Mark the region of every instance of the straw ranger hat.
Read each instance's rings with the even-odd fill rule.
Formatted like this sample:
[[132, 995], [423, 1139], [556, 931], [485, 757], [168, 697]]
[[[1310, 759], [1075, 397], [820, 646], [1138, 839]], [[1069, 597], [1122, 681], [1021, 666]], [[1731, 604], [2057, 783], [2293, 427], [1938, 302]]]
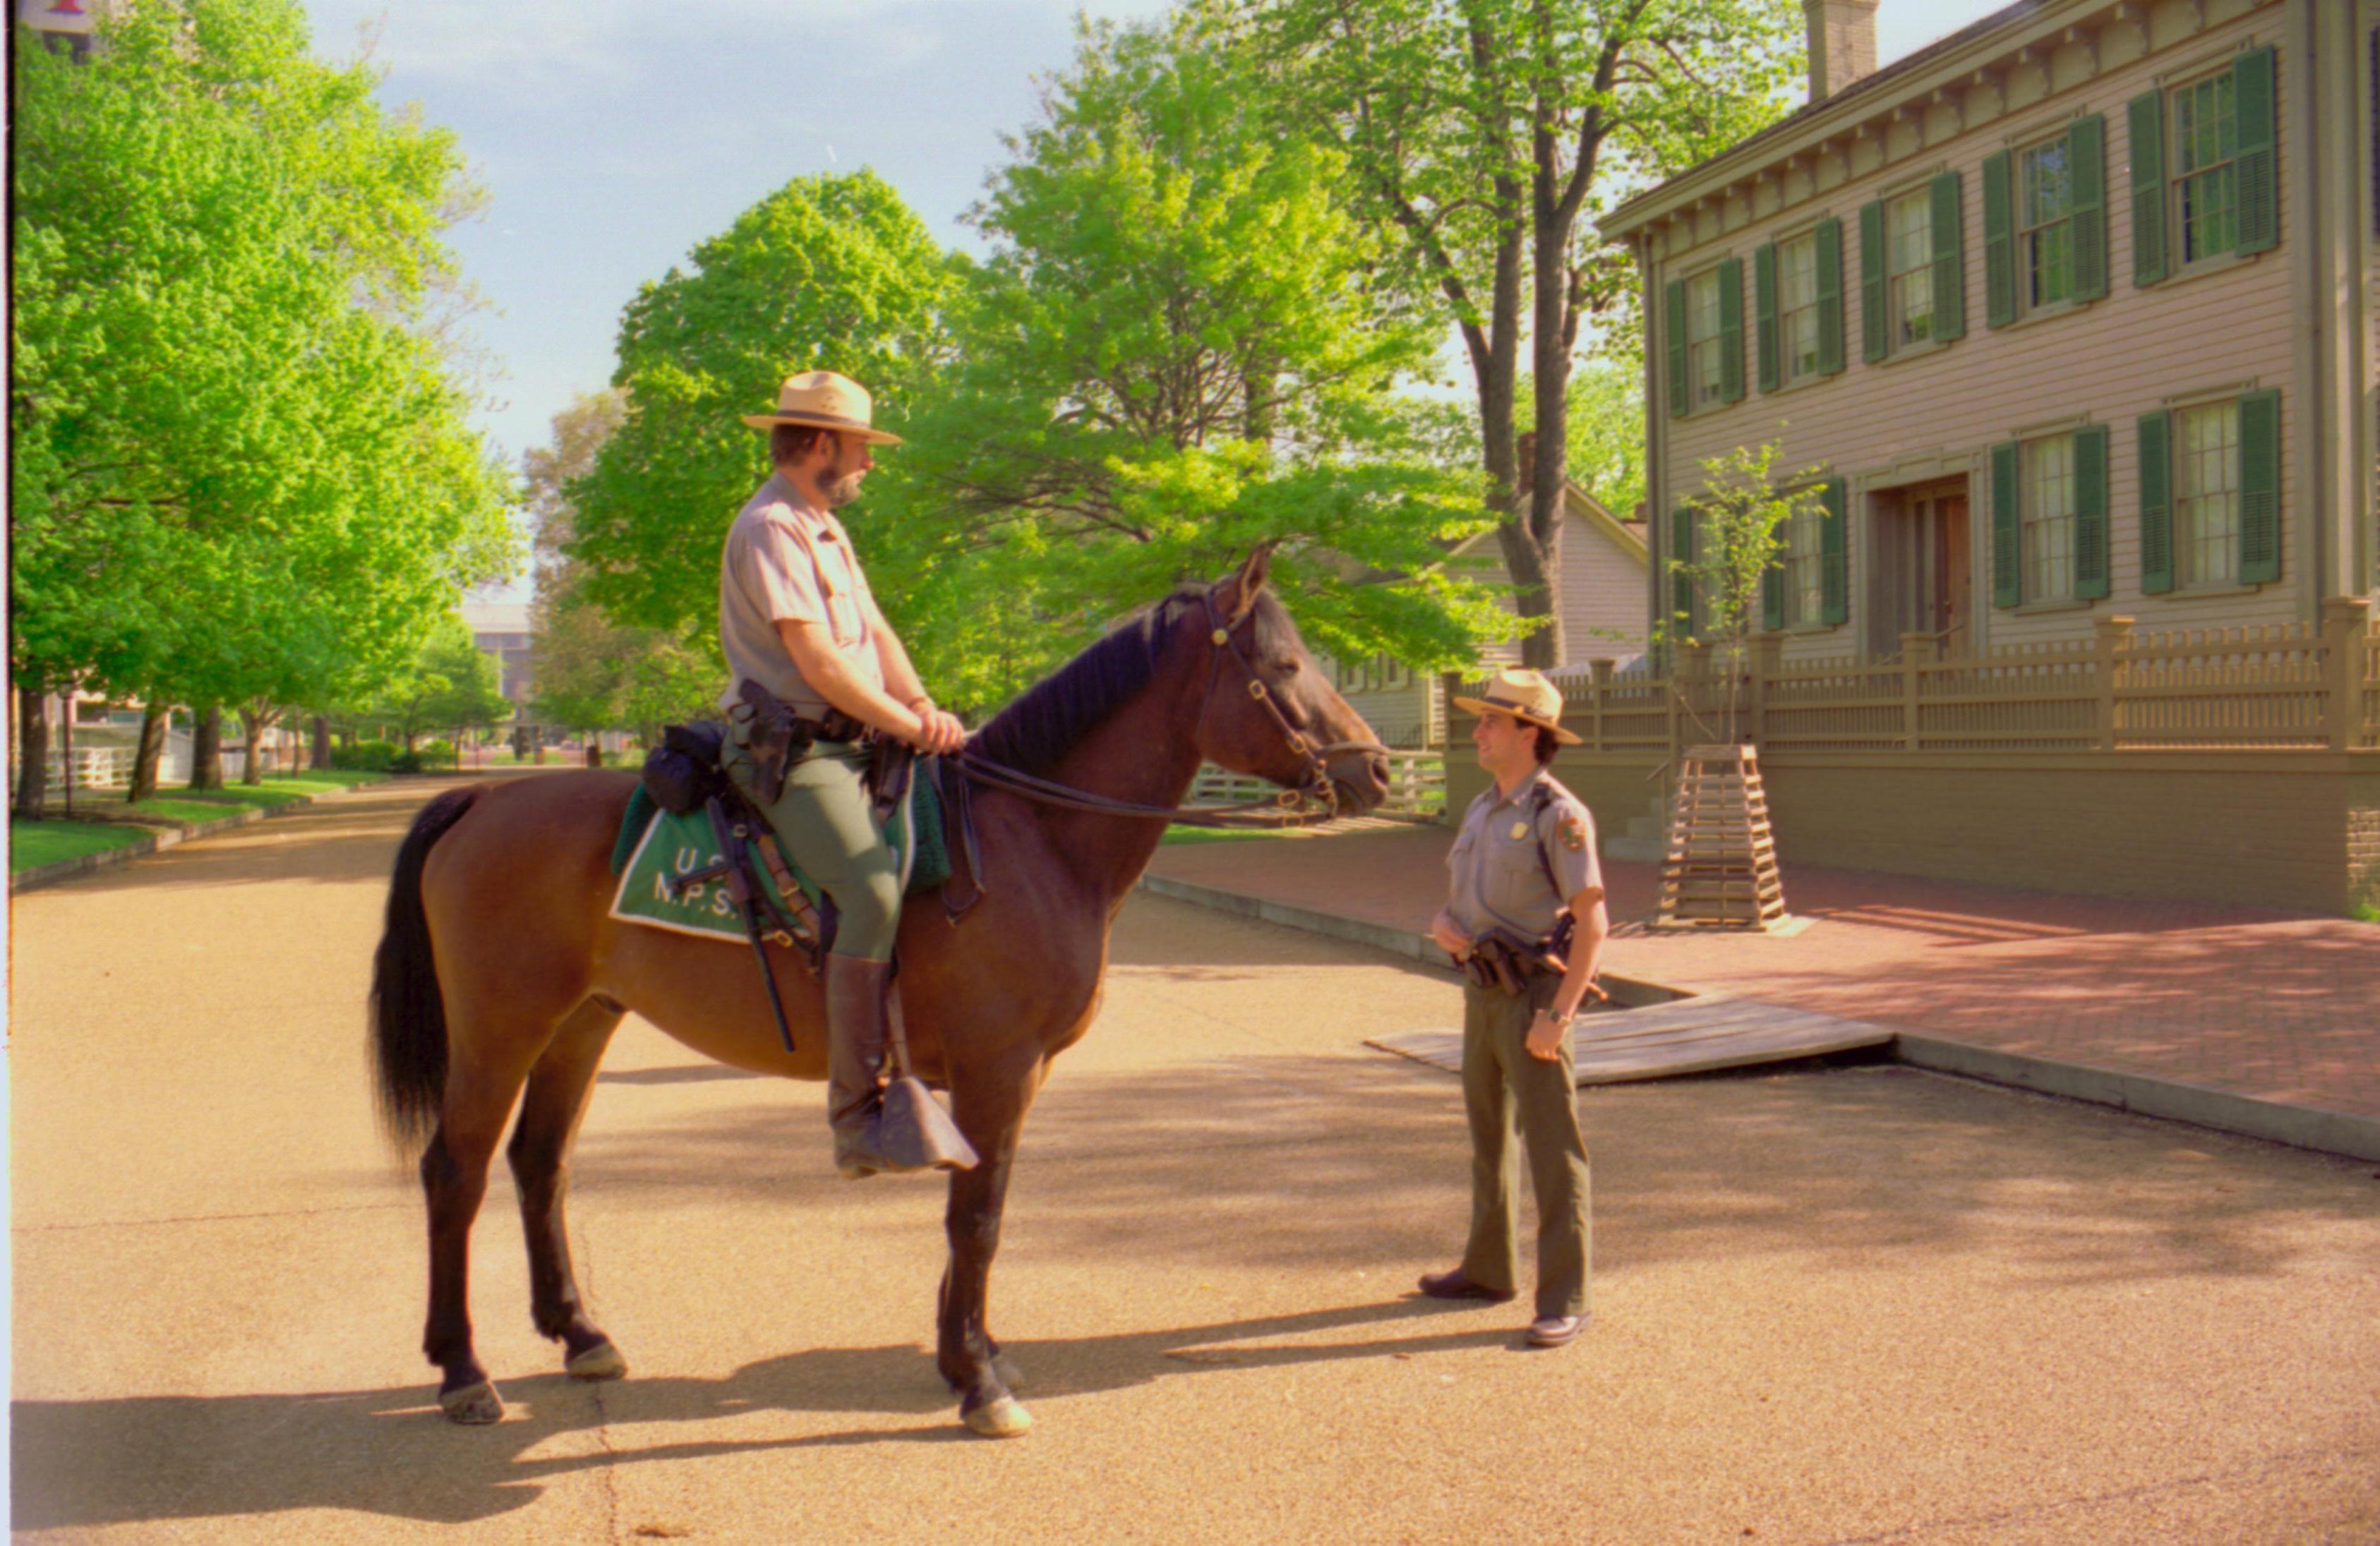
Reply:
[[1473, 714], [1502, 713], [1550, 731], [1560, 744], [1581, 745], [1583, 738], [1560, 727], [1562, 698], [1559, 690], [1545, 675], [1534, 670], [1504, 669], [1488, 682], [1484, 698], [1454, 697], [1454, 707]]
[[868, 391], [850, 379], [834, 372], [820, 370], [792, 375], [783, 380], [775, 412], [743, 416], [742, 423], [762, 430], [779, 424], [812, 425], [851, 434], [869, 443], [893, 445], [902, 443], [900, 437], [872, 428], [872, 399]]

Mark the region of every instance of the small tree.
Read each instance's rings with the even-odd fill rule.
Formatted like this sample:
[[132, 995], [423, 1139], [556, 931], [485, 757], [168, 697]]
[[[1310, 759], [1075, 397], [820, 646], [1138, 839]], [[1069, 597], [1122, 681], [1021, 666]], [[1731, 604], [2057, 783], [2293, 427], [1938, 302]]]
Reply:
[[1741, 692], [1751, 635], [1760, 628], [1766, 588], [1784, 582], [1781, 556], [1789, 525], [1797, 518], [1815, 519], [1820, 497], [1814, 468], [1779, 470], [1779, 444], [1770, 441], [1755, 447], [1741, 446], [1698, 462], [1704, 477], [1701, 493], [1684, 501], [1693, 530], [1689, 560], [1670, 559], [1674, 610], [1664, 631], [1670, 639], [1717, 645], [1728, 682], [1726, 740], [1736, 740]]

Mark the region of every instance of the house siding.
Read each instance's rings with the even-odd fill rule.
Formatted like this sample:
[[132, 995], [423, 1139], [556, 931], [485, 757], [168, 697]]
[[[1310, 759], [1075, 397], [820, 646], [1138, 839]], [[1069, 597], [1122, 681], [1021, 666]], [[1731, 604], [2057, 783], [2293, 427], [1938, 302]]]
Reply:
[[[1965, 476], [1969, 481], [1970, 644], [1993, 648], [2088, 637], [2094, 615], [2131, 615], [2144, 630], [2312, 621], [2314, 600], [2303, 584], [2317, 532], [2301, 498], [2292, 252], [2303, 227], [2294, 193], [2297, 71], [2289, 6], [2266, 5], [2184, 37], [2169, 4], [2148, 13], [2149, 52], [2093, 75], [2071, 61], [2072, 43], [2010, 76], [2038, 75], [2046, 94], [1959, 133], [1937, 103], [1865, 145], [1864, 160], [1882, 162], [1810, 198], [1808, 163], [1782, 178], [1784, 206], [1719, 236], [1708, 215], [1652, 264], [1657, 286], [1832, 216], [1845, 222], [1846, 369], [1840, 375], [1663, 423], [1659, 437], [1661, 509], [1688, 499], [1702, 480], [1698, 463], [1742, 444], [1778, 440], [1783, 466], [1812, 465], [1850, 481], [1849, 622], [1788, 638], [1788, 659], [1860, 655], [1868, 639], [1878, 491]], [[2132, 284], [2128, 102], [2155, 85], [2265, 45], [2277, 47], [2277, 248], [2143, 289]], [[2280, 578], [2252, 590], [2152, 595], [2142, 592], [2136, 418], [2181, 396], [2216, 390], [2280, 390]], [[2087, 113], [2104, 117], [2107, 294], [2091, 304], [1996, 330], [1986, 326], [1983, 161], [1989, 155], [2044, 138]], [[2109, 596], [2096, 602], [2034, 610], [1991, 606], [1989, 447], [2071, 422], [2108, 427]], [[1923, 354], [1866, 364], [1861, 348], [1859, 209], [1878, 196], [1912, 190], [1944, 170], [1961, 175], [1964, 336]], [[2138, 28], [2120, 22], [2101, 38], [2106, 58], [2142, 41]], [[1666, 413], [1665, 391], [1657, 383], [1648, 409]], [[2240, 5], [2209, 4], [2212, 14], [2240, 11]]]

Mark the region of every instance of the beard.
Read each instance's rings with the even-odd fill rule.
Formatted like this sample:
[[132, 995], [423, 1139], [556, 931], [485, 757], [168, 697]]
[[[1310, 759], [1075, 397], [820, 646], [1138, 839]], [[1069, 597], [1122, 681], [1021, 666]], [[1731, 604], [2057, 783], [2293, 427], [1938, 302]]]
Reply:
[[820, 489], [829, 510], [840, 509], [856, 498], [861, 490], [861, 483], [865, 474], [859, 471], [851, 471], [824, 480]]

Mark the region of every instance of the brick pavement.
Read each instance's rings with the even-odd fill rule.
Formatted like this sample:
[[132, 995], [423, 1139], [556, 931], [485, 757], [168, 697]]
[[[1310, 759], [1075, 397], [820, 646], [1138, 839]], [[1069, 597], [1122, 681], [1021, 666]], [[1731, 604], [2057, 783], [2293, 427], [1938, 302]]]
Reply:
[[[1794, 864], [1783, 855], [1787, 906], [1813, 924], [1791, 937], [1653, 934], [1641, 929], [1657, 906], [1658, 865], [1606, 859], [1615, 929], [1605, 961], [1611, 971], [1669, 984], [1716, 988], [2024, 1056], [2203, 1086], [2258, 1099], [2380, 1120], [2380, 926], [2343, 919], [2199, 902], [2092, 898]], [[1443, 898], [1446, 829], [1412, 828], [1161, 848], [1152, 871], [1172, 878], [1420, 933]]]

